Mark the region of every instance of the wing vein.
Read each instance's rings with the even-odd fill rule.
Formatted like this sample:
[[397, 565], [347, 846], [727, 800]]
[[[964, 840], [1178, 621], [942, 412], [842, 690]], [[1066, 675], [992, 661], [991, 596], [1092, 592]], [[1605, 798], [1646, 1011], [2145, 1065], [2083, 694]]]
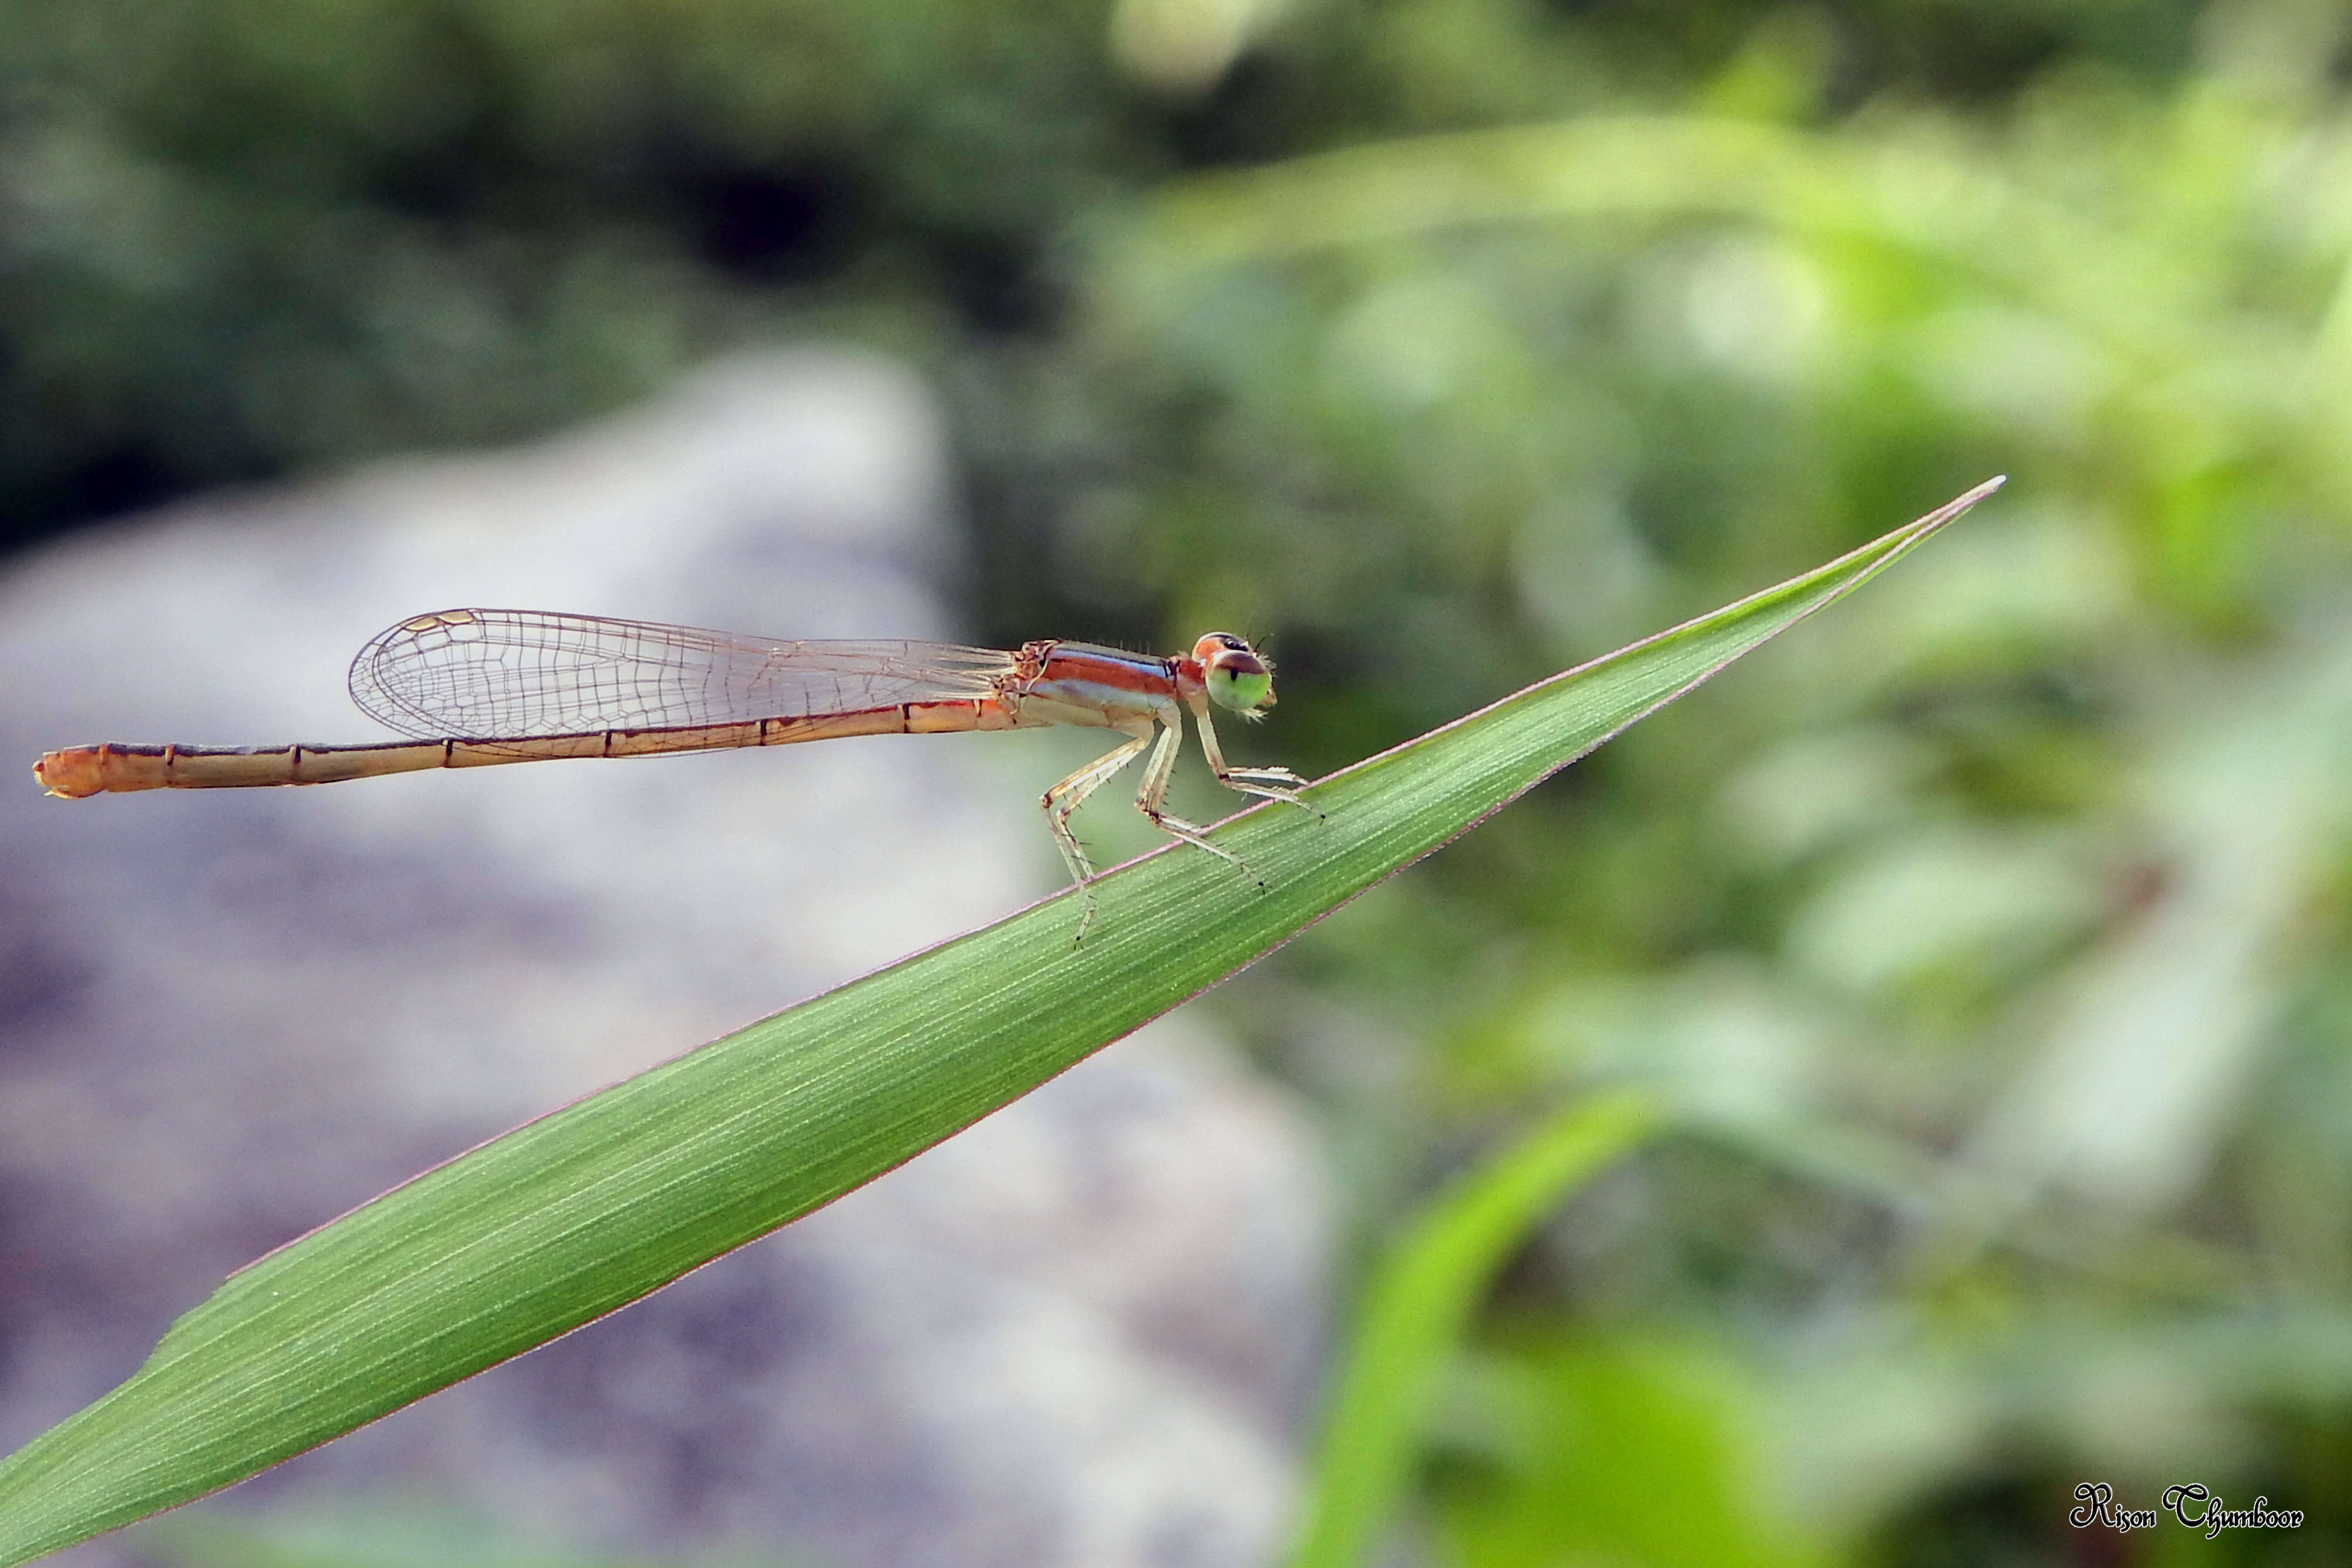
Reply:
[[682, 728], [858, 711], [904, 703], [970, 699], [989, 694], [995, 677], [1013, 668], [1013, 655], [922, 640], [780, 640], [695, 628], [550, 612], [473, 608], [413, 617], [376, 636], [360, 652], [350, 669], [350, 694], [362, 710], [394, 731], [415, 738], [520, 739], [604, 731]]

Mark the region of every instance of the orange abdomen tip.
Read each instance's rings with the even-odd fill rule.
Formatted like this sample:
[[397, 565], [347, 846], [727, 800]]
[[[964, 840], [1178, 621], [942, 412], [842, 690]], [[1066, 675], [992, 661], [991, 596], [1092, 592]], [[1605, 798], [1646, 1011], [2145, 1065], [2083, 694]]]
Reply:
[[98, 748], [83, 747], [47, 752], [32, 766], [37, 779], [48, 795], [64, 798], [82, 798], [102, 792], [104, 787], [100, 759]]

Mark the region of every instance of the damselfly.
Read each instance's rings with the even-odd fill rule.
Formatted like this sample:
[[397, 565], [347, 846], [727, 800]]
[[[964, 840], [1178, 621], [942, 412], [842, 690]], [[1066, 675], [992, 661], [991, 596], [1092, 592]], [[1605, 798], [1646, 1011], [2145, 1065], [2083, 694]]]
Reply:
[[243, 748], [102, 743], [46, 752], [33, 769], [50, 795], [78, 798], [106, 792], [322, 784], [403, 772], [576, 757], [614, 757], [789, 743], [847, 736], [1076, 726], [1112, 729], [1129, 739], [1044, 794], [1048, 826], [1085, 900], [1079, 932], [1092, 918], [1091, 867], [1068, 819], [1097, 787], [1150, 749], [1135, 805], [1158, 828], [1252, 873], [1240, 858], [1162, 807], [1188, 709], [1198, 725], [1202, 752], [1219, 782], [1240, 793], [1299, 805], [1304, 780], [1285, 768], [1233, 768], [1224, 760], [1211, 719], [1212, 703], [1255, 721], [1275, 704], [1271, 666], [1241, 637], [1216, 632], [1201, 638], [1188, 656], [1163, 658], [1058, 639], [1032, 641], [1014, 653], [918, 641], [785, 641], [653, 624], [532, 611], [454, 609], [407, 619], [370, 640], [350, 668], [349, 690], [362, 710], [410, 740], [377, 743]]

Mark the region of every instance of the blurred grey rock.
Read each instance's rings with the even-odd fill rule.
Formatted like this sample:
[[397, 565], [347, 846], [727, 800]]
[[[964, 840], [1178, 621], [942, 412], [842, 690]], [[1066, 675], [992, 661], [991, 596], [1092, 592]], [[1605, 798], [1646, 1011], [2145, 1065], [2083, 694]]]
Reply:
[[[12, 1447], [129, 1374], [172, 1319], [247, 1259], [512, 1123], [1049, 889], [1055, 864], [1029, 800], [1057, 771], [1043, 752], [1034, 787], [1006, 787], [981, 741], [879, 740], [771, 752], [434, 773], [324, 788], [46, 800], [23, 775], [0, 802], [0, 1441]], [[1146, 1031], [862, 1192], [603, 1322], [274, 1471], [215, 1507], [241, 1508], [356, 1497], [441, 1499], [517, 1528], [609, 1550], [744, 1548], [835, 1564], [1248, 1564], [1278, 1551], [1294, 1483], [1293, 1443], [1317, 1346], [1326, 1207], [1301, 1120], [1181, 1016]], [[254, 744], [370, 738], [341, 690], [349, 655], [382, 625], [434, 607], [512, 604], [810, 636], [952, 636], [930, 584], [950, 568], [942, 447], [920, 386], [879, 361], [810, 353], [725, 364], [644, 412], [520, 453], [403, 464], [317, 488], [208, 500], [68, 541], [0, 578], [0, 758], [102, 739]], [[131, 1560], [120, 1536], [58, 1559], [82, 1568]]]

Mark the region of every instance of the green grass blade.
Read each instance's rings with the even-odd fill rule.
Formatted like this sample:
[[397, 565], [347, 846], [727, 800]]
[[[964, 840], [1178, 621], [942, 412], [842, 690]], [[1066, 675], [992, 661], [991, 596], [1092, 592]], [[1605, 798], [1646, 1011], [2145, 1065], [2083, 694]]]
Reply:
[[177, 1322], [131, 1379], [0, 1463], [0, 1563], [16, 1563], [225, 1486], [605, 1313], [872, 1179], [1249, 963], [1367, 887], [1444, 844], [1549, 774], [1874, 574], [1986, 494], [1990, 485], [1822, 569], [1558, 677], [1316, 784], [1309, 795], [1327, 819], [1265, 805], [1220, 825], [1216, 842], [1249, 859], [1267, 891], [1198, 849], [1171, 846], [1098, 880], [1099, 915], [1084, 946], [1074, 947], [1075, 901], [1061, 896], [833, 991], [522, 1128], [400, 1188], [252, 1265]]
[[1458, 1185], [1409, 1226], [1367, 1286], [1360, 1318], [1331, 1401], [1293, 1568], [1346, 1568], [1364, 1561], [1409, 1484], [1426, 1409], [1438, 1376], [1494, 1274], [1547, 1213], [1577, 1186], [1643, 1142], [1659, 1124], [1658, 1111], [1642, 1096], [1620, 1093], [1585, 1101], [1559, 1115]]

